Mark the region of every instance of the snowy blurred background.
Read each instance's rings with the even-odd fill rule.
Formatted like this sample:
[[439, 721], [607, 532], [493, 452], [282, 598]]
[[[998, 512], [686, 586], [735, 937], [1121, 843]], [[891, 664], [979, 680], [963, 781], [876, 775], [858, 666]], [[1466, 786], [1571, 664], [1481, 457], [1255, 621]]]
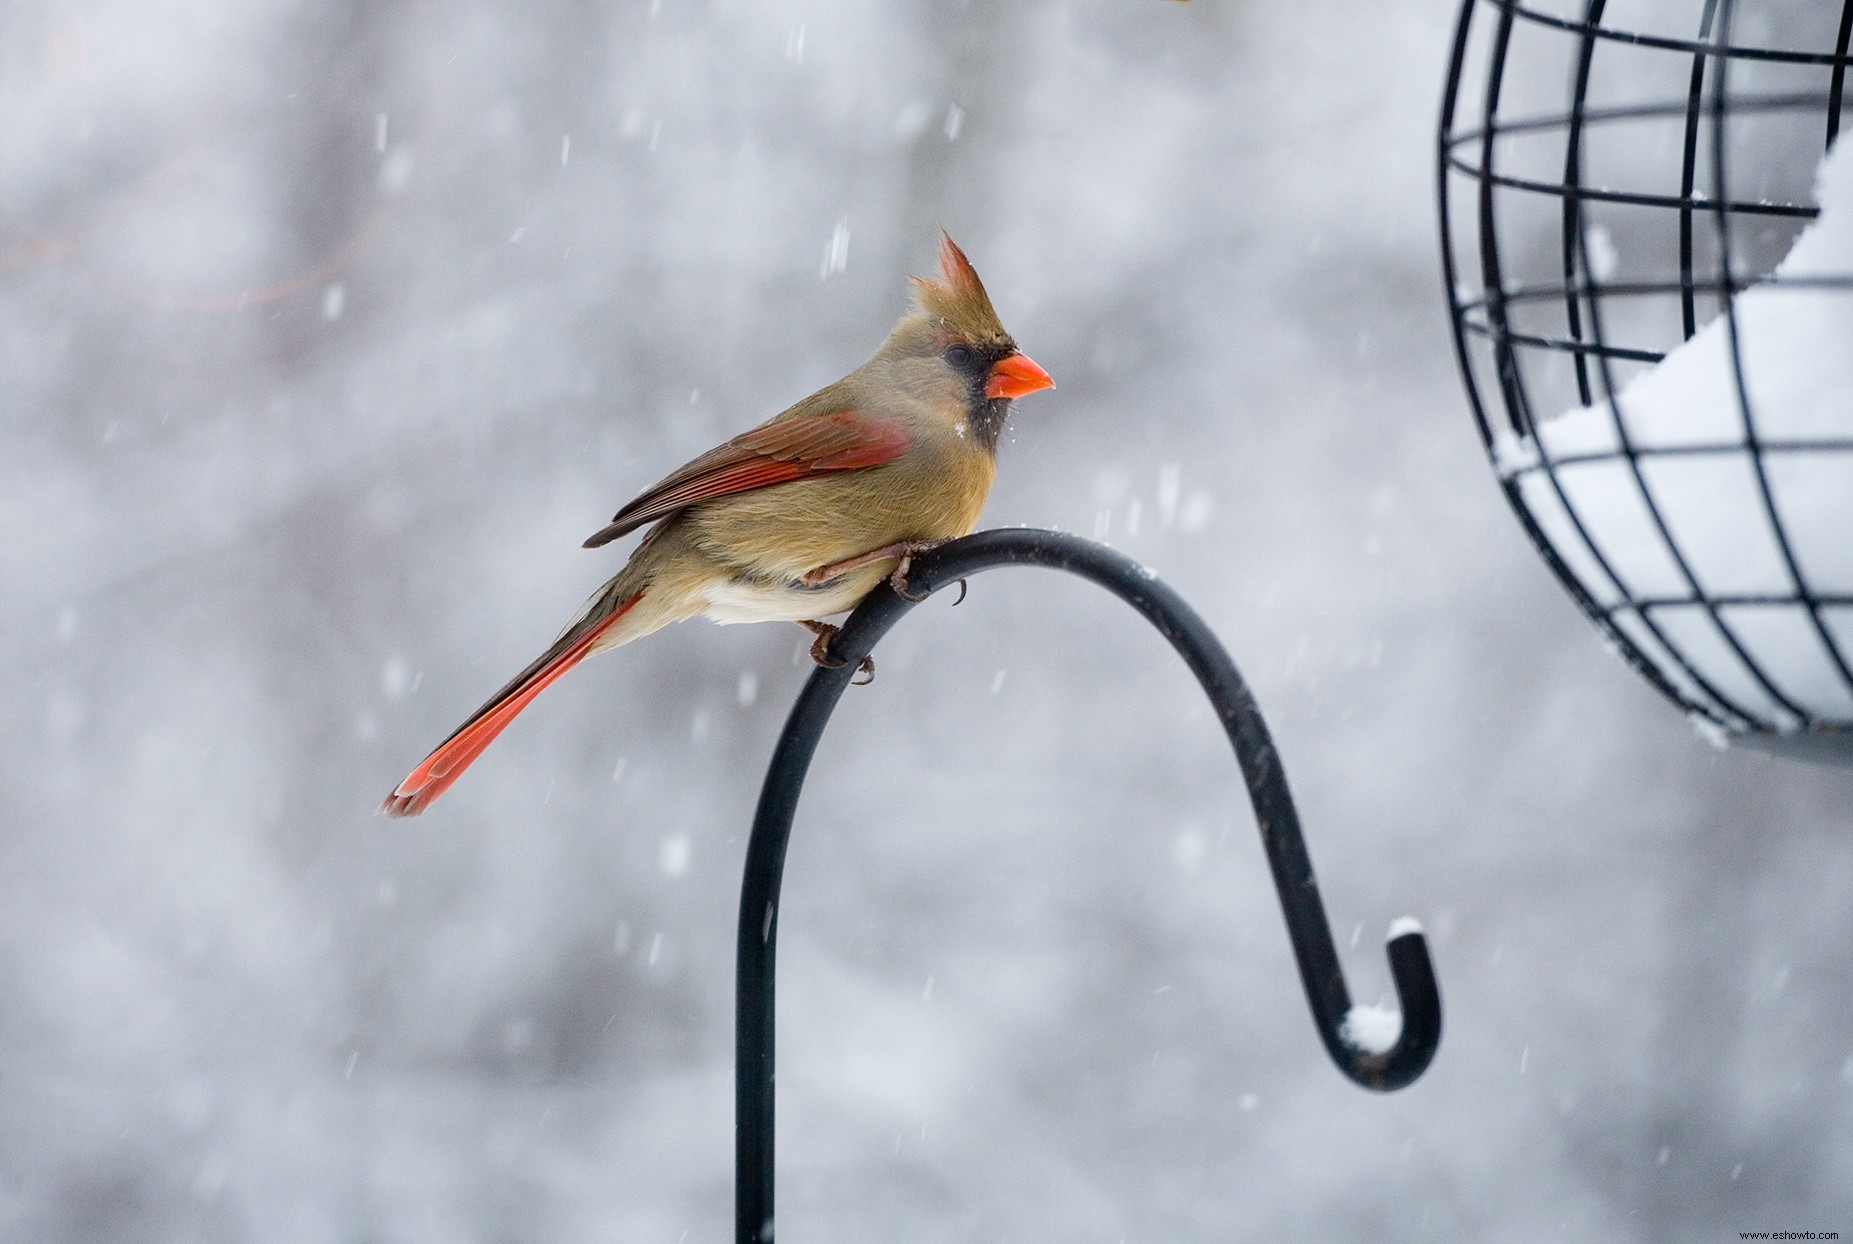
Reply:
[[404, 823], [371, 814], [404, 771], [540, 647], [628, 551], [576, 547], [641, 486], [860, 362], [899, 312], [943, 225], [968, 249], [1012, 331], [1061, 386], [1022, 403], [987, 518], [1098, 535], [1158, 569], [1217, 626], [1272, 717], [1359, 1000], [1388, 1001], [1381, 937], [1406, 912], [1429, 924], [1447, 1008], [1442, 1052], [1426, 1079], [1390, 1097], [1360, 1092], [1328, 1065], [1312, 1030], [1228, 748], [1180, 663], [1127, 609], [1080, 582], [1027, 570], [983, 576], [963, 607], [923, 606], [881, 649], [881, 677], [838, 712], [801, 809], [782, 918], [780, 1239], [791, 1241], [1728, 1240], [1741, 1230], [1853, 1230], [1853, 774], [1713, 749], [1600, 645], [1507, 513], [1465, 412], [1438, 287], [1431, 148], [1454, 6], [985, 0], [435, 4], [17, 0], [0, 11], [0, 671], [14, 710], [0, 727], [0, 1238], [23, 1241], [718, 1241], [731, 1237], [732, 936], [743, 834], [773, 738], [806, 671], [799, 628], [682, 626], [589, 665], [542, 698], [431, 813]]

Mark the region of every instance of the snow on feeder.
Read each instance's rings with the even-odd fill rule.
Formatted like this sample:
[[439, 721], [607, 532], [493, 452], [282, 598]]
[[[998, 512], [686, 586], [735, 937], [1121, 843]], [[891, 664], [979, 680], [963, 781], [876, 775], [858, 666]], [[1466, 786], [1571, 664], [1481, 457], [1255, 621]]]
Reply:
[[1663, 0], [1659, 3], [1551, 0], [1465, 0], [1458, 23], [1440, 130], [1440, 199], [1444, 268], [1462, 374], [1483, 439], [1509, 501], [1549, 566], [1627, 660], [1711, 735], [1798, 757], [1853, 763], [1853, 141], [1837, 143], [1846, 98], [1853, 0]]

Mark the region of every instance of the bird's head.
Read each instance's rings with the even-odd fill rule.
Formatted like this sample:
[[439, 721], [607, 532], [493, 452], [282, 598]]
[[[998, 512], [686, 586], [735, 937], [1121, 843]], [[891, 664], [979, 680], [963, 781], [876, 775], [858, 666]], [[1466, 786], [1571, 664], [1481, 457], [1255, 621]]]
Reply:
[[942, 232], [937, 279], [910, 277], [917, 308], [899, 323], [876, 358], [886, 356], [907, 389], [938, 406], [958, 411], [971, 431], [986, 448], [994, 450], [1012, 399], [1055, 385], [1048, 373], [1023, 353], [1003, 327], [975, 270], [957, 245]]

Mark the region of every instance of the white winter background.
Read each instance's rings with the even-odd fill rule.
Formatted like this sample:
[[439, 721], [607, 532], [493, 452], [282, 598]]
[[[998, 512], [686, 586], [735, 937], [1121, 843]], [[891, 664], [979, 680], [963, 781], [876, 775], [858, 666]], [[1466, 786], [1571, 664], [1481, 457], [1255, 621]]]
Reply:
[[774, 736], [806, 671], [799, 628], [684, 625], [588, 665], [543, 697], [422, 820], [371, 815], [395, 780], [540, 646], [629, 550], [577, 547], [641, 486], [855, 365], [878, 343], [945, 226], [969, 250], [1012, 331], [1061, 386], [1020, 403], [986, 519], [1098, 535], [1157, 569], [1218, 628], [1272, 718], [1357, 997], [1390, 1002], [1381, 937], [1405, 913], [1429, 926], [1447, 1007], [1440, 1057], [1416, 1086], [1380, 1097], [1342, 1079], [1316, 1041], [1227, 743], [1165, 644], [1103, 592], [1041, 571], [995, 572], [909, 616], [825, 739], [798, 821], [782, 918], [779, 1239], [790, 1241], [1706, 1241], [1748, 1230], [1853, 1230], [1853, 774], [1713, 749], [1603, 647], [1527, 545], [1484, 460], [1455, 373], [1436, 261], [1431, 150], [1454, 5], [1034, 0], [335, 3], [16, 0], [0, 12], [0, 675], [0, 1239], [36, 1242], [717, 1242], [731, 1237], [732, 939], [744, 832]]

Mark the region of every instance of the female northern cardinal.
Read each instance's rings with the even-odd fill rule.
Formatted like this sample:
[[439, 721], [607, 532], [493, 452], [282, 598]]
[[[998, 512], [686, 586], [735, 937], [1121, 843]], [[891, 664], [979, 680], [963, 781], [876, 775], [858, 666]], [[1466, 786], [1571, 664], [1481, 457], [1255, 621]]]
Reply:
[[1054, 385], [1048, 373], [1016, 349], [965, 254], [942, 233], [939, 281], [913, 278], [917, 307], [901, 319], [871, 358], [847, 376], [681, 468], [618, 511], [612, 522], [584, 543], [595, 548], [655, 520], [624, 568], [589, 599], [551, 647], [486, 703], [400, 783], [380, 808], [391, 816], [415, 815], [432, 803], [540, 691], [585, 657], [644, 636], [669, 623], [704, 614], [718, 622], [797, 621], [818, 634], [811, 655], [822, 664], [836, 628], [818, 619], [850, 609], [887, 576], [900, 588], [909, 555], [973, 531], [994, 478], [996, 448], [1012, 399]]

